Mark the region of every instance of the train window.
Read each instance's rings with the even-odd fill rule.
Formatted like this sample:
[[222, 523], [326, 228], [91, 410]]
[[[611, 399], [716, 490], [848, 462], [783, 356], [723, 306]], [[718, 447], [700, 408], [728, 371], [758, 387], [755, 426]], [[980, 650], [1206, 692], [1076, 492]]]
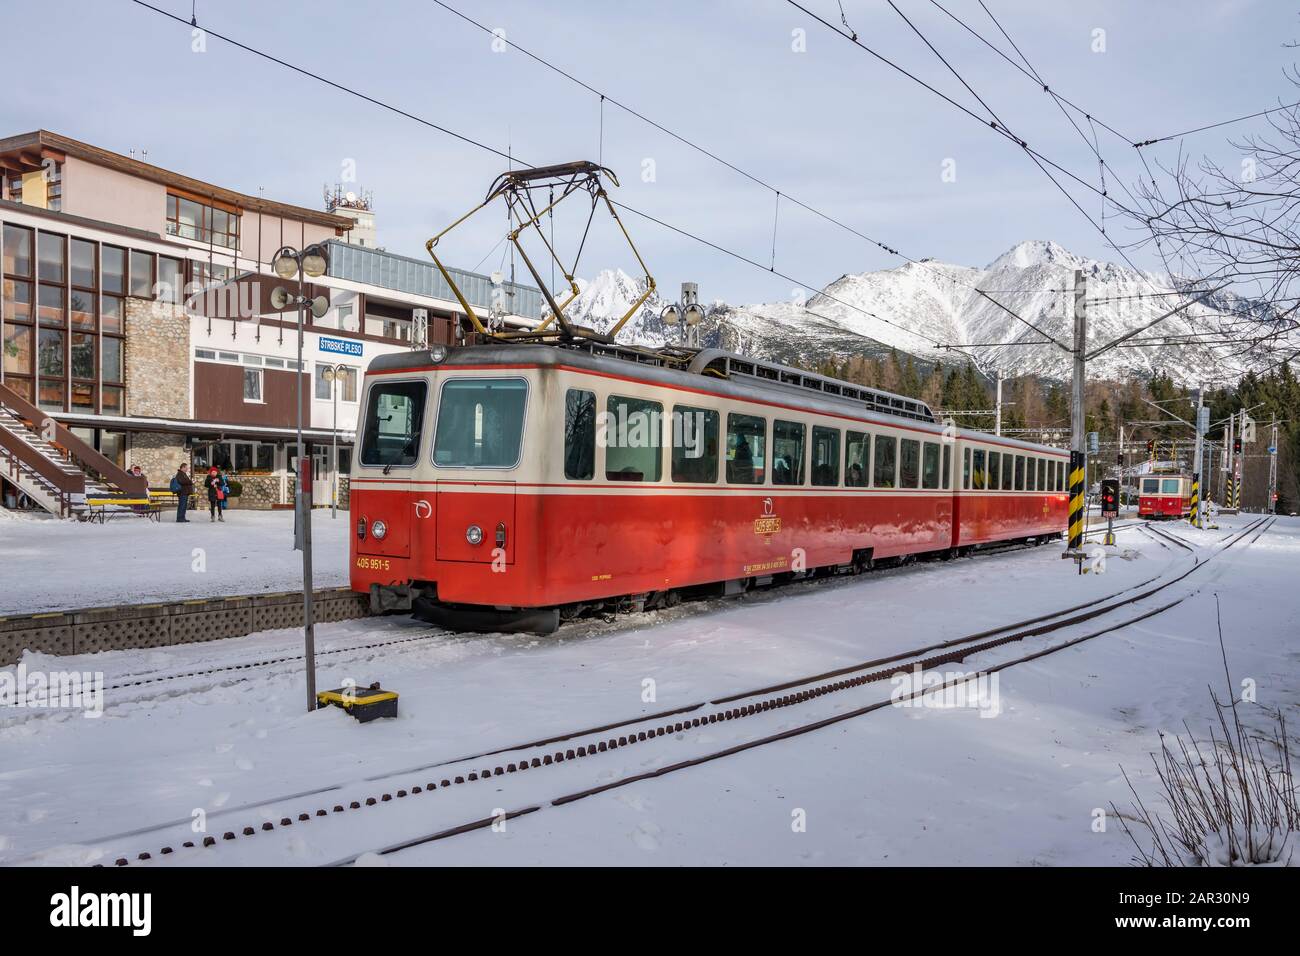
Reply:
[[1058, 461], [1058, 467], [1056, 489], [1057, 491], [1061, 491], [1065, 490], [1066, 476], [1066, 462], [1062, 461]]
[[1055, 484], [1055, 470], [1056, 464], [1054, 460], [1047, 460], [1046, 483], [1042, 488], [1049, 491], [1054, 490]]
[[1043, 491], [1048, 490], [1046, 475], [1046, 465], [1047, 463], [1045, 458], [1037, 458], [1037, 478], [1038, 476], [1037, 486], [1038, 490]]
[[1025, 456], [1017, 455], [1015, 459], [1015, 491], [1021, 491], [1025, 490]]
[[963, 459], [963, 489], [971, 489], [971, 448], [965, 448]]
[[691, 482], [712, 483], [718, 480], [718, 445], [720, 425], [720, 417], [717, 411], [684, 406], [674, 406], [671, 463], [671, 477], [674, 482]]
[[805, 427], [802, 423], [797, 423], [775, 420], [773, 424], [773, 440], [772, 483], [782, 485], [800, 485], [804, 483], [804, 461]]
[[917, 488], [919, 484], [921, 465], [920, 442], [912, 439], [901, 439], [900, 476], [899, 486], [906, 488]]
[[865, 487], [868, 483], [870, 437], [868, 434], [848, 430], [846, 440], [845, 463], [845, 484], [849, 487]]
[[896, 484], [896, 476], [897, 440], [891, 436], [876, 435], [875, 440], [873, 487], [893, 488]]
[[950, 489], [951, 483], [951, 454], [952, 448], [951, 444], [944, 444], [942, 450], [942, 489]]
[[433, 463], [442, 467], [465, 467], [512, 468], [518, 463], [527, 393], [526, 382], [521, 379], [493, 379], [464, 378], [447, 380], [443, 385], [434, 441]]
[[973, 453], [972, 488], [979, 490], [985, 489], [986, 465], [986, 452], [982, 449], [975, 449]]
[[933, 443], [928, 442], [924, 444], [922, 470], [922, 487], [928, 489], [938, 489], [940, 482], [940, 451], [939, 446]]
[[1029, 456], [1026, 460], [1026, 490], [1031, 491], [1037, 490], [1036, 473], [1036, 460], [1033, 456]]
[[988, 469], [987, 486], [989, 490], [998, 490], [1000, 486], [1001, 464], [1002, 453], [994, 451], [990, 451], [988, 457]]
[[565, 412], [565, 442], [564, 475], [567, 480], [591, 480], [594, 476], [596, 423], [596, 397], [594, 392], [578, 389], [568, 389], [566, 393]]
[[1009, 453], [1002, 453], [1001, 483], [1000, 484], [1001, 490], [1013, 490], [1014, 480], [1014, 456]]
[[371, 387], [368, 397], [360, 453], [361, 465], [388, 467], [395, 466], [413, 466], [418, 458], [427, 393], [427, 383], [423, 381], [381, 382]]
[[1176, 478], [1166, 478], [1161, 480], [1161, 493], [1167, 495], [1175, 495], [1180, 493], [1180, 480]]
[[766, 453], [766, 420], [760, 417], [737, 414], [728, 414], [727, 425], [726, 478], [729, 483], [740, 484], [763, 484], [765, 479], [764, 468]]
[[815, 486], [837, 486], [839, 482], [839, 456], [840, 434], [838, 429], [814, 426], [812, 430], [812, 460], [811, 483]]
[[1154, 495], [1159, 493], [1159, 479], [1155, 478], [1143, 478], [1140, 494], [1147, 495]]
[[607, 399], [607, 421], [605, 425], [605, 477], [611, 481], [659, 482], [662, 470], [662, 438], [663, 434], [662, 403], [611, 395]]

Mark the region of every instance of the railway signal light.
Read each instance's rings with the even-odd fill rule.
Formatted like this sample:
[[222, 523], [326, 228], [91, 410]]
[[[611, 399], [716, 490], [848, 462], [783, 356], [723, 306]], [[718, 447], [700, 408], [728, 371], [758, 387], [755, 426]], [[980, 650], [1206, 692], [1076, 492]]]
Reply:
[[1103, 517], [1114, 517], [1118, 515], [1119, 509], [1119, 481], [1115, 479], [1106, 479], [1101, 482], [1101, 512]]
[[1243, 439], [1239, 436], [1234, 439], [1233, 453], [1239, 455], [1242, 453]]

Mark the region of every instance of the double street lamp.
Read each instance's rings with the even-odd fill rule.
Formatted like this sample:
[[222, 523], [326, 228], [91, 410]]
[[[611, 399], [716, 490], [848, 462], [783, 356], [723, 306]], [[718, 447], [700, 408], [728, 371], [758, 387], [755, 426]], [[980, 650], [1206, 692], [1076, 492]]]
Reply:
[[304, 454], [303, 433], [303, 351], [305, 312], [309, 307], [314, 318], [321, 318], [328, 309], [328, 300], [322, 295], [310, 300], [303, 295], [303, 275], [314, 278], [324, 275], [328, 268], [328, 250], [324, 244], [313, 244], [300, 251], [290, 246], [282, 246], [272, 258], [272, 270], [283, 280], [297, 279], [296, 295], [280, 285], [274, 288], [270, 297], [273, 308], [281, 312], [292, 304], [298, 311], [297, 367], [297, 467], [295, 477], [295, 547], [302, 551], [305, 655], [308, 711], [316, 709], [316, 680], [314, 656], [314, 615], [310, 510], [311, 480], [311, 460]]
[[331, 500], [331, 519], [336, 518], [338, 493], [338, 393], [351, 370], [349, 366], [338, 364], [323, 367], [322, 376], [325, 381], [330, 383], [333, 407], [332, 446], [331, 471], [332, 477]]
[[699, 347], [700, 339], [700, 325], [706, 315], [705, 309], [698, 302], [698, 285], [693, 282], [682, 282], [681, 302], [667, 305], [661, 312], [661, 319], [667, 326], [679, 328], [682, 344], [691, 347]]

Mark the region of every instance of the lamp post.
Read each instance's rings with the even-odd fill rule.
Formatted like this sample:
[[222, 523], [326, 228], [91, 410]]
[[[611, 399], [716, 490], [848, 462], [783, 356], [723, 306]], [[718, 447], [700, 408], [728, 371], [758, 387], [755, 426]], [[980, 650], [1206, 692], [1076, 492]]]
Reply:
[[335, 519], [337, 515], [338, 483], [338, 454], [337, 442], [338, 430], [337, 426], [338, 392], [339, 388], [342, 383], [347, 366], [338, 364], [325, 367], [323, 371], [323, 376], [331, 385], [333, 408], [332, 447], [331, 469], [332, 477], [331, 500], [331, 518]]
[[297, 468], [295, 478], [295, 546], [302, 550], [305, 657], [308, 711], [316, 709], [314, 646], [314, 619], [310, 507], [310, 459], [304, 455], [303, 433], [303, 350], [305, 311], [309, 306], [314, 317], [320, 318], [329, 307], [324, 295], [309, 300], [302, 293], [303, 276], [320, 277], [328, 269], [328, 253], [324, 244], [313, 244], [300, 251], [286, 245], [276, 252], [272, 260], [272, 269], [283, 280], [297, 279], [297, 294], [291, 294], [281, 285], [272, 290], [271, 305], [279, 311], [291, 304], [296, 306], [298, 315], [297, 368]]
[[666, 325], [679, 327], [682, 345], [699, 348], [699, 326], [705, 316], [705, 309], [698, 304], [698, 285], [693, 282], [682, 282], [681, 302], [667, 305], [661, 312], [661, 317]]

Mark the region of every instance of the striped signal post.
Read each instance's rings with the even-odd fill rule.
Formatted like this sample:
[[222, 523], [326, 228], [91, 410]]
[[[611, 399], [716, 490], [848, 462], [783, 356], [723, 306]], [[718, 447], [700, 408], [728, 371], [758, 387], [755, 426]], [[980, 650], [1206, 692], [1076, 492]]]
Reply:
[[1069, 540], [1068, 547], [1070, 551], [1078, 551], [1083, 547], [1084, 517], [1085, 512], [1084, 501], [1084, 456], [1082, 452], [1072, 451], [1070, 456], [1069, 489], [1070, 494], [1068, 518], [1069, 524]]
[[1200, 477], [1199, 473], [1193, 473], [1191, 477], [1191, 499], [1189, 520], [1192, 525], [1198, 528], [1202, 526], [1200, 511]]

